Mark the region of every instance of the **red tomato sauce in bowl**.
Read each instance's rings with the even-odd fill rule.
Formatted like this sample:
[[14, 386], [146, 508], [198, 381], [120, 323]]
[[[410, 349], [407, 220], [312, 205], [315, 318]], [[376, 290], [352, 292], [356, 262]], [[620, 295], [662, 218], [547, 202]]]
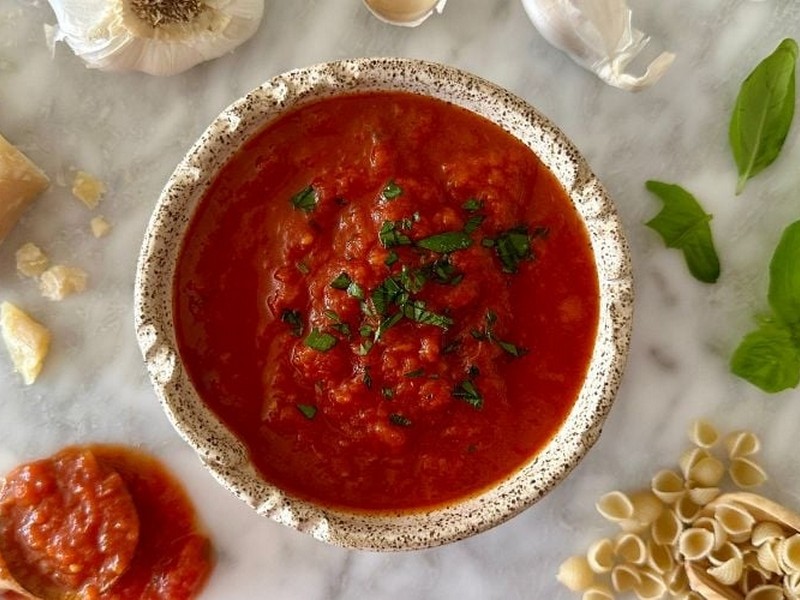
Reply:
[[444, 505], [479, 492], [518, 470], [550, 440], [569, 413], [585, 378], [597, 331], [599, 299], [597, 275], [587, 230], [560, 184], [529, 148], [495, 124], [467, 110], [433, 98], [402, 92], [369, 92], [316, 100], [282, 115], [246, 143], [221, 170], [201, 200], [184, 238], [174, 276], [174, 323], [180, 357], [201, 399], [247, 446], [253, 463], [267, 481], [298, 497], [333, 507], [372, 511], [412, 510]]

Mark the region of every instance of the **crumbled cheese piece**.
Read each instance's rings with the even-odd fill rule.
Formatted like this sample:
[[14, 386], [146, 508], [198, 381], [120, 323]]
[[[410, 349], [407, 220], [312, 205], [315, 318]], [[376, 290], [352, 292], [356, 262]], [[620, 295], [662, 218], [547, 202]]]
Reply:
[[111, 226], [109, 222], [102, 216], [98, 216], [91, 219], [90, 224], [91, 230], [95, 238], [100, 238], [106, 236], [111, 231]]
[[49, 178], [29, 159], [0, 135], [0, 244], [14, 226], [30, 203], [49, 185]]
[[11, 303], [3, 302], [0, 306], [0, 328], [4, 342], [12, 360], [15, 370], [21, 374], [26, 384], [32, 385], [41, 371], [45, 358], [49, 350], [51, 336], [49, 330]]
[[74, 178], [72, 188], [72, 194], [86, 205], [89, 209], [93, 209], [97, 206], [106, 190], [106, 188], [102, 181], [97, 179], [88, 173], [83, 171], [77, 171]]
[[87, 282], [87, 273], [79, 268], [60, 265], [55, 265], [43, 272], [40, 279], [40, 291], [43, 296], [51, 300], [59, 301], [72, 294], [81, 292], [85, 290]]
[[17, 270], [22, 276], [33, 278], [40, 276], [46, 270], [49, 265], [49, 259], [38, 246], [30, 242], [25, 244], [16, 251], [16, 264]]

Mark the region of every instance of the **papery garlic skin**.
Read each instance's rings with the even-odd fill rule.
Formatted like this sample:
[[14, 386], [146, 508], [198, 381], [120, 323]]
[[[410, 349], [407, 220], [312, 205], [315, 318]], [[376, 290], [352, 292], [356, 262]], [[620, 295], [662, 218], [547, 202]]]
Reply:
[[418, 27], [435, 12], [441, 14], [448, 0], [363, 0], [365, 6], [378, 19], [389, 24], [406, 27]]
[[264, 0], [201, 0], [202, 9], [189, 23], [164, 23], [154, 26], [138, 17], [131, 8], [130, 0], [48, 0], [55, 13], [58, 25], [45, 31], [51, 48], [58, 41], [65, 41], [77, 56], [83, 59], [89, 67], [109, 71], [138, 71], [161, 76], [176, 74], [203, 62], [230, 52], [254, 34], [263, 16]]
[[525, 9], [532, 22], [547, 41], [569, 55], [575, 62], [594, 73], [602, 80], [610, 85], [629, 91], [640, 91], [658, 81], [675, 59], [675, 55], [667, 52], [662, 53], [650, 63], [642, 76], [635, 76], [625, 72], [626, 67], [639, 54], [649, 41], [649, 37], [632, 27], [632, 13], [625, 0], [522, 0]]

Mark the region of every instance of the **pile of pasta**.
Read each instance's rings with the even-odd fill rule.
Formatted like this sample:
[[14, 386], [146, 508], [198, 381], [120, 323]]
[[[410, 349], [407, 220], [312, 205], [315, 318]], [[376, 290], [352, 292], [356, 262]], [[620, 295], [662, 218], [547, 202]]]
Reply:
[[[736, 431], [723, 438], [712, 425], [704, 421], [696, 421], [689, 430], [693, 446], [680, 457], [679, 470], [662, 470], [653, 476], [650, 489], [630, 494], [614, 491], [601, 497], [596, 506], [601, 515], [621, 528], [620, 535], [595, 541], [584, 556], [573, 556], [561, 564], [557, 579], [572, 590], [583, 593], [583, 600], [607, 600], [630, 594], [644, 600], [668, 597], [686, 600], [775, 600], [800, 598], [800, 515], [760, 495], [745, 490], [757, 487], [766, 480], [766, 474], [754, 458], [760, 447], [759, 439], [750, 431]], [[722, 493], [726, 473], [737, 491]]]

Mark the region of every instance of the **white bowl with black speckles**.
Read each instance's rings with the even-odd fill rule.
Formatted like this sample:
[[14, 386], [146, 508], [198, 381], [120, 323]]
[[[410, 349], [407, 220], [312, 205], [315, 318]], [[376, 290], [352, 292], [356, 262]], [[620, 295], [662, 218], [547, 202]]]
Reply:
[[[503, 522], [538, 501], [570, 472], [596, 441], [620, 383], [630, 339], [633, 296], [630, 258], [622, 227], [610, 198], [573, 145], [556, 126], [524, 101], [492, 83], [457, 69], [423, 61], [395, 58], [342, 60], [293, 71], [275, 77], [225, 109], [201, 136], [172, 174], [158, 201], [143, 242], [135, 287], [135, 330], [152, 383], [170, 421], [220, 483], [258, 512], [325, 542], [346, 547], [377, 550], [408, 550], [435, 546], [467, 537]], [[369, 90], [400, 90], [423, 94], [449, 101], [494, 121], [530, 147], [561, 182], [586, 225], [596, 260], [600, 294], [599, 327], [588, 373], [573, 408], [552, 440], [519, 470], [489, 490], [446, 507], [412, 513], [384, 514], [360, 513], [322, 507], [293, 497], [265, 481], [250, 463], [245, 447], [198, 397], [179, 358], [172, 318], [172, 282], [183, 235], [198, 203], [221, 166], [252, 136], [283, 111], [320, 97]]]

